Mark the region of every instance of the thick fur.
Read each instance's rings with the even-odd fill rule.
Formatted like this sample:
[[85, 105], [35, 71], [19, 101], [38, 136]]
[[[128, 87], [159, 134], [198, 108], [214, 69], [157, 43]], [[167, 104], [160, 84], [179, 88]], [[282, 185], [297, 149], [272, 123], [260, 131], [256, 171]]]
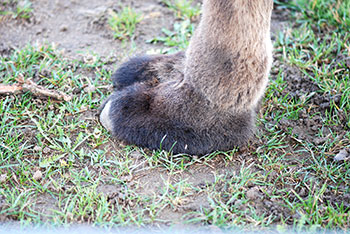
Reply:
[[157, 149], [161, 148], [176, 153], [185, 153], [195, 155], [202, 155], [218, 150], [226, 151], [245, 144], [254, 132], [255, 114], [258, 102], [261, 98], [265, 89], [271, 62], [271, 44], [269, 30], [273, 0], [204, 0], [202, 20], [191, 41], [187, 52], [172, 55], [146, 56], [133, 58], [119, 68], [113, 77], [115, 91], [104, 103], [101, 107], [100, 121], [114, 136], [129, 143], [152, 149]]
[[183, 76], [183, 65], [184, 53], [180, 52], [173, 55], [163, 55], [151, 56], [145, 55], [133, 58], [121, 65], [119, 69], [112, 75], [113, 85], [116, 90], [120, 90], [137, 82], [142, 83], [146, 83], [149, 85], [154, 86], [169, 79], [174, 78], [179, 75]]

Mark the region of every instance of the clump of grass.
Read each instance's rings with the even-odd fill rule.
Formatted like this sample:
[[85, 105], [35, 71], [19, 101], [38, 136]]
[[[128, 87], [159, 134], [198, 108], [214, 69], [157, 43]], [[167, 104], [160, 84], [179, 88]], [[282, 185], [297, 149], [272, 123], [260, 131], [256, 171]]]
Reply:
[[11, 83], [15, 82], [15, 78], [20, 75], [23, 75], [25, 79], [32, 78], [39, 79], [39, 84], [48, 86], [50, 88], [54, 88], [64, 84], [66, 79], [70, 74], [70, 68], [66, 60], [61, 58], [60, 52], [56, 50], [53, 46], [49, 45], [43, 45], [33, 46], [29, 45], [21, 50], [16, 50], [13, 54], [8, 57], [0, 57], [0, 75], [2, 75], [4, 83]]
[[9, 15], [16, 19], [20, 18], [25, 19], [29, 19], [32, 15], [33, 10], [32, 5], [32, 3], [28, 0], [19, 1], [17, 0], [6, 0], [1, 3], [0, 4], [0, 15]]
[[[323, 117], [326, 125], [340, 125], [344, 124], [350, 127], [350, 122], [346, 114], [350, 111], [349, 92], [349, 79], [348, 58], [350, 53], [348, 44], [349, 36], [347, 33], [350, 28], [350, 15], [343, 12], [350, 12], [350, 1], [340, 1], [334, 2], [326, 0], [321, 0], [306, 2], [302, 0], [297, 0], [292, 3], [302, 14], [296, 15], [296, 23], [304, 22], [304, 24], [286, 34], [280, 33], [276, 43], [277, 51], [283, 52], [283, 60], [295, 67], [312, 83], [318, 86], [318, 93], [322, 93], [322, 96], [328, 96], [333, 97]], [[307, 93], [306, 96], [311, 96], [313, 93]], [[289, 9], [291, 3], [286, 5]], [[335, 96], [340, 96], [339, 101]], [[337, 26], [335, 30], [331, 28]], [[285, 3], [277, 3], [282, 5]]]
[[136, 28], [136, 25], [142, 20], [142, 16], [136, 12], [135, 11], [135, 10], [130, 7], [123, 7], [121, 11], [117, 14], [114, 10], [109, 12], [110, 15], [108, 21], [109, 24], [114, 33], [114, 38], [120, 40], [124, 40], [131, 39], [134, 37], [134, 33]]
[[233, 171], [225, 175], [215, 176], [215, 182], [207, 187], [206, 191], [208, 194], [208, 199], [209, 207], [205, 208], [199, 212], [195, 212], [191, 214], [193, 218], [189, 219], [189, 223], [196, 223], [201, 222], [219, 227], [224, 229], [228, 229], [242, 225], [242, 226], [247, 224], [247, 222], [255, 223], [259, 223], [259, 225], [266, 226], [272, 223], [273, 219], [272, 217], [268, 217], [264, 214], [258, 214], [254, 207], [250, 206], [250, 198], [248, 197], [246, 188], [247, 184], [257, 184], [261, 183], [258, 178], [257, 174], [251, 171], [252, 164], [248, 166], [242, 164], [240, 171], [237, 174]]
[[291, 2], [290, 1], [284, 2], [274, 1], [278, 4], [297, 11], [301, 13], [301, 17], [298, 17], [298, 21], [301, 22], [315, 25], [321, 29], [332, 27], [334, 29], [340, 30], [341, 29], [350, 29], [350, 1], [336, 0], [315, 0], [311, 1], [307, 0], [295, 0]]
[[32, 16], [32, 10], [33, 12], [32, 4], [31, 2], [27, 0], [28, 1], [22, 1], [21, 3], [17, 4], [16, 11], [14, 15], [15, 18], [19, 18], [28, 19]]
[[163, 3], [167, 5], [166, 6], [174, 11], [177, 18], [194, 20], [196, 18], [200, 15], [201, 9], [200, 11], [200, 6], [198, 5], [193, 6], [193, 1], [191, 0], [162, 0]]
[[168, 47], [160, 51], [163, 53], [169, 54], [177, 52], [185, 49], [188, 47], [190, 38], [193, 34], [195, 27], [193, 21], [199, 16], [201, 11], [199, 5], [193, 6], [193, 0], [162, 0], [163, 3], [169, 8], [174, 11], [177, 18], [181, 19], [181, 22], [176, 22], [173, 27], [173, 31], [163, 28], [162, 31], [163, 35], [147, 41], [149, 43], [161, 43]]
[[174, 31], [171, 31], [163, 28], [162, 31], [164, 35], [165, 36], [160, 36], [155, 38], [148, 41], [148, 43], [161, 43], [170, 48], [163, 49], [162, 53], [173, 53], [187, 48], [189, 44], [189, 40], [192, 35], [194, 31], [194, 27], [193, 23], [190, 22], [190, 20], [186, 20], [179, 23], [175, 23], [174, 26]]

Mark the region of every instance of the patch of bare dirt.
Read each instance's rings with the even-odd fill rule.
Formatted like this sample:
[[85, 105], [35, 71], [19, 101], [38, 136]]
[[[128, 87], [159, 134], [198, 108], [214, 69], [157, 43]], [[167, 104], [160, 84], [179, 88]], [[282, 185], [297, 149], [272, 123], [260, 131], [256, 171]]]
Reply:
[[[132, 6], [143, 18], [136, 31], [135, 40], [137, 47], [136, 53], [144, 53], [151, 49], [161, 48], [161, 46], [153, 45], [146, 43], [146, 41], [161, 35], [162, 28], [171, 29], [174, 22], [175, 22], [174, 13], [158, 0], [137, 0], [127, 1], [101, 0], [97, 1], [89, 0], [84, 1], [72, 0], [38, 0], [33, 2], [32, 6], [34, 10], [31, 18], [27, 20], [23, 20], [7, 18], [0, 22], [0, 31], [5, 33], [0, 33], [0, 54], [6, 53], [9, 49], [20, 48], [28, 44], [39, 43], [53, 43], [73, 57], [80, 53], [91, 52], [104, 57], [119, 55], [121, 51], [122, 43], [113, 39], [113, 34], [109, 27], [107, 22], [109, 9], [117, 12], [121, 10], [121, 4]], [[278, 13], [273, 15], [272, 31], [277, 32], [284, 28], [288, 19], [283, 10]]]
[[33, 15], [29, 21], [25, 20], [7, 19], [1, 22], [0, 27], [0, 31], [5, 33], [0, 33], [0, 52], [4, 52], [9, 48], [20, 48], [29, 43], [54, 43], [60, 48], [64, 49], [71, 57], [76, 57], [78, 53], [89, 52], [95, 53], [101, 56], [118, 55], [121, 51], [122, 43], [113, 39], [113, 35], [107, 23], [108, 13], [109, 10], [114, 10], [118, 12], [121, 4], [129, 5], [136, 9], [138, 13], [142, 14], [143, 18], [142, 22], [138, 26], [135, 38], [135, 43], [141, 48], [139, 52], [144, 52], [155, 46], [144, 42], [161, 34], [161, 29], [173, 27], [169, 22], [174, 22], [173, 12], [156, 1], [152, 0], [138, 1], [124, 1], [120, 2], [111, 0], [102, 0], [98, 1], [88, 0], [84, 1], [72, 0], [39, 0], [33, 2]]

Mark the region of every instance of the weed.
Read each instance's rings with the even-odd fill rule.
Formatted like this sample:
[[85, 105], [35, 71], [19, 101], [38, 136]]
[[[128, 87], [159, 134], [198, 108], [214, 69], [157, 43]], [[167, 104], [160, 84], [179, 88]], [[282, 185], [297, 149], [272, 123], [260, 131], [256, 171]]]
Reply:
[[111, 11], [109, 13], [109, 17], [108, 22], [110, 26], [114, 33], [114, 38], [121, 40], [133, 39], [134, 37], [134, 33], [136, 29], [136, 25], [142, 20], [142, 16], [134, 11], [131, 7], [122, 7], [121, 11], [118, 13]]
[[187, 48], [189, 44], [189, 40], [192, 35], [194, 31], [194, 25], [188, 20], [186, 20], [179, 23], [175, 23], [174, 26], [174, 31], [170, 31], [166, 29], [162, 29], [162, 31], [165, 36], [157, 37], [153, 39], [146, 41], [149, 43], [155, 43], [153, 44], [161, 43], [170, 48], [162, 49], [162, 53], [169, 53], [169, 54], [177, 52], [183, 50]]
[[298, 22], [305, 23], [317, 26], [321, 32], [325, 28], [331, 28], [337, 30], [347, 30], [350, 26], [350, 17], [349, 19], [350, 11], [350, 2], [341, 0], [316, 0], [312, 1], [304, 0], [295, 0], [293, 1], [285, 1], [287, 2], [274, 1], [279, 5], [281, 5], [291, 9], [296, 10], [301, 13], [301, 17], [298, 17]]
[[0, 4], [0, 15], [10, 15], [14, 18], [16, 18], [29, 19], [32, 15], [33, 10], [31, 1], [27, 0], [23, 1], [13, 0], [6, 0], [1, 3]]
[[191, 0], [162, 0], [163, 3], [169, 8], [175, 12], [176, 17], [185, 20], [193, 20], [199, 16], [201, 11], [199, 5], [193, 6], [193, 1]]
[[199, 16], [200, 12], [200, 6], [193, 7], [192, 1], [186, 0], [177, 0], [173, 1], [169, 0], [162, 0], [166, 5], [176, 13], [176, 17], [177, 17], [183, 20], [180, 22], [176, 22], [173, 26], [173, 31], [168, 30], [163, 28], [161, 32], [165, 35], [146, 41], [149, 43], [155, 43], [153, 44], [161, 43], [170, 48], [162, 49], [161, 53], [171, 54], [179, 51], [184, 50], [189, 46], [189, 40], [193, 34], [194, 30], [194, 25], [192, 21]]

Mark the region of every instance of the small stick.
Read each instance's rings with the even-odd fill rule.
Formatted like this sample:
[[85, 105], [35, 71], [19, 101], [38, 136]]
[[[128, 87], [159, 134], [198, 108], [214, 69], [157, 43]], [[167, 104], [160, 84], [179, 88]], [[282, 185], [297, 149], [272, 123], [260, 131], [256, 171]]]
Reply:
[[32, 81], [27, 79], [23, 85], [23, 90], [28, 91], [30, 91], [33, 95], [38, 96], [46, 96], [54, 98], [58, 100], [70, 101], [71, 99], [72, 98], [68, 95], [60, 91], [56, 90], [50, 90], [36, 84]]
[[18, 85], [4, 85], [0, 84], [0, 95], [3, 94], [7, 95], [10, 94], [17, 94], [23, 92], [23, 90], [22, 86]]
[[29, 79], [25, 81], [24, 81], [22, 77], [18, 77], [17, 80], [20, 84], [8, 85], [0, 84], [0, 95], [3, 94], [7, 95], [10, 94], [17, 94], [30, 91], [34, 96], [42, 96], [51, 97], [57, 100], [71, 101], [72, 97], [60, 91], [56, 90], [50, 90], [44, 87], [38, 85], [31, 80]]

